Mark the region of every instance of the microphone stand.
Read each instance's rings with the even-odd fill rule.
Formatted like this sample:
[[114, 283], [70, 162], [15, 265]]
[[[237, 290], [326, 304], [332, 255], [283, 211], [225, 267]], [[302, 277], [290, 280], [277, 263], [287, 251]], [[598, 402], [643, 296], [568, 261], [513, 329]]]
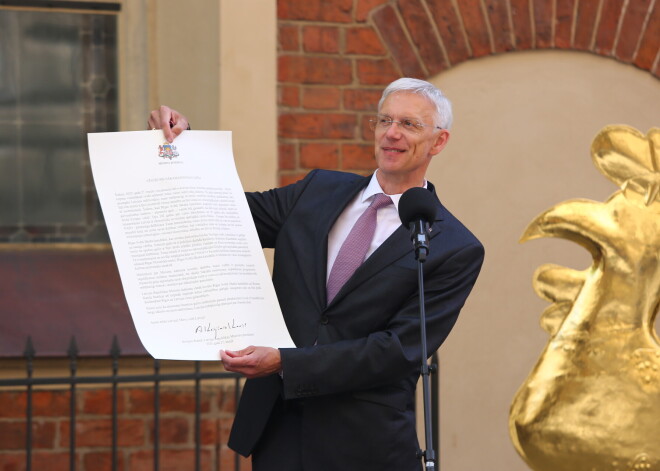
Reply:
[[421, 370], [423, 393], [424, 417], [425, 439], [426, 451], [419, 451], [425, 462], [425, 467], [426, 471], [435, 470], [435, 453], [433, 449], [431, 406], [430, 399], [431, 395], [430, 388], [430, 379], [431, 369], [428, 363], [428, 357], [426, 335], [426, 324], [423, 265], [429, 252], [429, 224], [423, 220], [418, 220], [410, 223], [411, 237], [415, 251], [415, 257], [418, 262], [418, 278], [419, 300], [420, 327], [421, 339]]

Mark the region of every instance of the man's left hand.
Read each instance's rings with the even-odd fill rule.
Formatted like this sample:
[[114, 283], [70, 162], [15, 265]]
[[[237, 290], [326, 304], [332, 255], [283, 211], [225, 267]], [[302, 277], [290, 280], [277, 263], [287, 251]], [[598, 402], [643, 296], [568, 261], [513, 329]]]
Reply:
[[220, 355], [224, 368], [228, 371], [242, 374], [248, 378], [255, 378], [281, 372], [281, 358], [279, 350], [271, 347], [260, 347], [250, 346], [242, 350], [238, 351], [221, 350]]

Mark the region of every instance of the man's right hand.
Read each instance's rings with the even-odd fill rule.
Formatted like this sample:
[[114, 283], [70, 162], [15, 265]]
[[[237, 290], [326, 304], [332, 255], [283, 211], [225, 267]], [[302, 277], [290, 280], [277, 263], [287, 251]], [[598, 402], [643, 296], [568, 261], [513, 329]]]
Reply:
[[172, 143], [175, 138], [185, 130], [189, 128], [189, 123], [186, 117], [175, 110], [163, 105], [159, 109], [151, 111], [148, 121], [148, 129], [162, 129], [165, 138], [168, 142]]

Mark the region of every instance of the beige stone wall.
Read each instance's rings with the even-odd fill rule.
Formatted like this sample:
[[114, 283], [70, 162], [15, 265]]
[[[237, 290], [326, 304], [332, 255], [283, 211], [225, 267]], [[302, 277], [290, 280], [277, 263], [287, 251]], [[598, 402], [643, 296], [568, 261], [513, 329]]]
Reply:
[[646, 133], [653, 126], [660, 127], [660, 82], [647, 73], [615, 61], [584, 53], [542, 51], [525, 53], [515, 53], [469, 61], [432, 79], [453, 100], [455, 113], [454, 128], [447, 148], [435, 158], [428, 178], [436, 184], [442, 201], [484, 242], [487, 257], [480, 279], [452, 334], [441, 350], [441, 447], [443, 468], [454, 471], [495, 470], [515, 471], [528, 469], [511, 446], [507, 430], [508, 410], [514, 395], [537, 360], [549, 336], [539, 327], [540, 316], [547, 303], [536, 297], [530, 281], [535, 268], [548, 262], [583, 269], [592, 263], [587, 251], [568, 241], [546, 239], [520, 244], [516, 242], [531, 219], [556, 203], [573, 198], [587, 198], [602, 201], [618, 189], [595, 169], [590, 158], [591, 140], [607, 124], [628, 124]]
[[259, 0], [196, 0], [190, 3], [174, 0], [137, 0], [124, 3], [120, 19], [121, 130], [144, 130], [149, 111], [164, 103], [189, 117], [193, 130], [231, 130], [233, 134], [233, 149], [239, 173], [246, 190], [270, 188], [276, 185], [277, 159], [276, 83], [276, 3]]

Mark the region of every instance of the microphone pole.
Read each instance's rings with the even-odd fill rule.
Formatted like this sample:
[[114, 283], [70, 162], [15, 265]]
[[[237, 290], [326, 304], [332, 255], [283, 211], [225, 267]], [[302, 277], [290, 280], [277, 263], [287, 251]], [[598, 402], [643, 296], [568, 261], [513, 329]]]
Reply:
[[431, 193], [427, 189], [416, 187], [408, 190], [403, 194], [399, 203], [399, 214], [403, 224], [410, 229], [415, 255], [418, 265], [419, 314], [420, 319], [421, 355], [421, 372], [423, 392], [425, 438], [426, 451], [421, 451], [421, 455], [424, 459], [426, 471], [435, 471], [435, 452], [433, 448], [430, 379], [431, 369], [428, 363], [428, 358], [426, 334], [426, 324], [423, 265], [429, 252], [429, 221], [434, 221], [436, 211], [435, 202]]

